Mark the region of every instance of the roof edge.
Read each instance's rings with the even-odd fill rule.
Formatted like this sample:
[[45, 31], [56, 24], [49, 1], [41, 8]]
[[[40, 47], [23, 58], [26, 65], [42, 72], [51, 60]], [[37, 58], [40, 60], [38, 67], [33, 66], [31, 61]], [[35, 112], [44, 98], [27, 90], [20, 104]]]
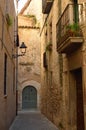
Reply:
[[19, 13], [19, 14], [23, 14], [25, 10], [30, 4], [31, 0], [28, 0], [25, 4], [24, 6]]

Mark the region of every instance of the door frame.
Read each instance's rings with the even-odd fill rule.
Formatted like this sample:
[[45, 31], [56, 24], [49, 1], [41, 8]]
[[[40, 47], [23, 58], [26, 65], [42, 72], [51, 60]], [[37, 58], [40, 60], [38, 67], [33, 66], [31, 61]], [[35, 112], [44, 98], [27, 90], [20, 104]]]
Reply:
[[[76, 130], [79, 130], [79, 126], [78, 125], [80, 124], [78, 124], [80, 116], [78, 119], [78, 111], [77, 111], [80, 107], [79, 106], [79, 102], [78, 104], [80, 97], [79, 98], [79, 93], [78, 90], [79, 92], [78, 87], [80, 90], [80, 94], [82, 97], [81, 101], [82, 99], [82, 107], [81, 108], [82, 114], [83, 118], [82, 116], [83, 120], [82, 118], [83, 122], [83, 125], [82, 123], [83, 127], [83, 130], [85, 130], [84, 126], [85, 128], [84, 119], [84, 107], [83, 92], [83, 88], [82, 73], [82, 69], [80, 68], [75, 70], [70, 71], [70, 85], [69, 83], [70, 89], [70, 96], [69, 94], [70, 98], [70, 119], [72, 124], [70, 125], [74, 125], [74, 129], [76, 126]], [[81, 79], [81, 86], [80, 87], [82, 88], [79, 88], [78, 84], [77, 86], [76, 83], [78, 81], [75, 81], [79, 78], [82, 78]], [[77, 121], [76, 122], [76, 123], [73, 122]], [[77, 77], [75, 76], [78, 76], [78, 78]], [[71, 106], [74, 105], [73, 107]], [[80, 77], [79, 76], [80, 73]]]

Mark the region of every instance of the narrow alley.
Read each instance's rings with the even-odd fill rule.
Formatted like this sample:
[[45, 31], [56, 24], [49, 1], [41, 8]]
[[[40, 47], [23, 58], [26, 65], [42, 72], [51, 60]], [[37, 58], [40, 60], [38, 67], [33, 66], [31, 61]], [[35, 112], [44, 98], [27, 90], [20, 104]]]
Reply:
[[19, 113], [17, 117], [16, 117], [12, 125], [9, 130], [58, 130], [56, 126], [50, 122], [47, 118], [38, 111], [22, 111], [20, 112]]
[[0, 130], [86, 130], [86, 0], [0, 0]]

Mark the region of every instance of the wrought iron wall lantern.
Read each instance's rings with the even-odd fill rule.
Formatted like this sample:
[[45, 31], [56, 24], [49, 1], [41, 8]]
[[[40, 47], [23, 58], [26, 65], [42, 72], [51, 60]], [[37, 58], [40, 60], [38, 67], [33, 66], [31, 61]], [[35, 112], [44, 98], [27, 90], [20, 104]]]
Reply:
[[17, 53], [12, 55], [13, 58], [16, 58], [20, 56], [24, 56], [25, 55], [27, 46], [26, 46], [24, 42], [23, 41], [20, 47], [19, 46], [21, 53], [22, 54], [17, 54]]

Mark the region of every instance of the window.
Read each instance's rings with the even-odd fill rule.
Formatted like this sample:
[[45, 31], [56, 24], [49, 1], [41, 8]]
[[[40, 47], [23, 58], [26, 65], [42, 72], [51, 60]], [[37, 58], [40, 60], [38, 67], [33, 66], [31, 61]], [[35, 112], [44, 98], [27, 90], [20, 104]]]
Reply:
[[7, 55], [5, 53], [4, 58], [4, 95], [8, 94], [7, 93]]
[[15, 67], [13, 67], [13, 91], [15, 94]]
[[44, 66], [47, 70], [47, 61], [46, 52], [44, 52], [43, 55], [43, 68]]

